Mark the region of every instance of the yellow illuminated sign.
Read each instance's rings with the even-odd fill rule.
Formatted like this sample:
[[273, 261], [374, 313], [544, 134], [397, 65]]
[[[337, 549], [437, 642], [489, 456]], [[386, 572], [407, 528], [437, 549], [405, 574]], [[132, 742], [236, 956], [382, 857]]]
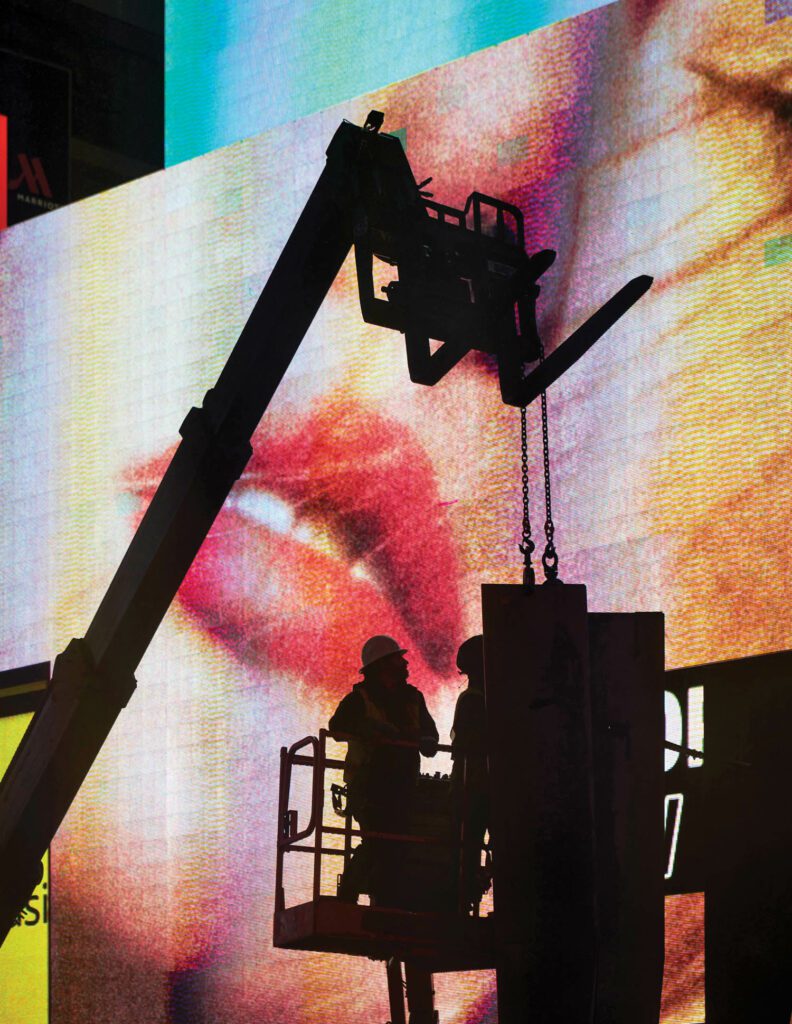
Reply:
[[[32, 894], [24, 911], [0, 948], [0, 1024], [47, 1024], [49, 1015], [49, 854], [44, 858], [44, 872], [42, 880]], [[0, 718], [0, 776], [5, 771], [32, 716], [29, 712]]]

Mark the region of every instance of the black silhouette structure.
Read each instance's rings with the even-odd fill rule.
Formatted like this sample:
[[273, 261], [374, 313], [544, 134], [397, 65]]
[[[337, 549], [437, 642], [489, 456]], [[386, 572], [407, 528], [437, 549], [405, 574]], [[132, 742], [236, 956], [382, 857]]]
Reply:
[[[279, 947], [363, 955], [387, 961], [392, 1021], [405, 1020], [400, 965], [430, 993], [434, 972], [496, 968], [499, 1021], [509, 1024], [535, 1019], [556, 1024], [658, 1024], [664, 949], [663, 747], [664, 619], [660, 613], [602, 614], [588, 612], [585, 586], [556, 584], [551, 586], [483, 585], [485, 722], [475, 723], [473, 713], [481, 699], [469, 693], [462, 700], [456, 724], [463, 739], [480, 741], [481, 725], [485, 725], [487, 766], [482, 805], [491, 834], [494, 912], [481, 916], [465, 885], [456, 889], [458, 905], [357, 905], [330, 895], [322, 885], [326, 858], [349, 859], [352, 833], [324, 817], [327, 772], [344, 764], [328, 753], [325, 730], [282, 750], [274, 944]], [[480, 856], [480, 840], [465, 842], [465, 816], [455, 815], [462, 828], [428, 838], [412, 828], [408, 842], [448, 849], [445, 867]], [[297, 853], [314, 857], [314, 887], [309, 900], [295, 905], [285, 884], [284, 862]], [[312, 770], [313, 803], [307, 824], [290, 807], [291, 774], [300, 765]], [[463, 646], [460, 663], [475, 679], [480, 664], [476, 639]], [[405, 837], [380, 834], [383, 841], [403, 843]], [[332, 836], [344, 836], [343, 848], [329, 844]], [[463, 791], [460, 803], [470, 805], [470, 796]]]
[[[51, 685], [0, 787], [0, 941], [4, 938], [39, 876], [41, 858], [122, 708], [135, 690], [134, 672], [235, 481], [249, 460], [251, 437], [353, 243], [355, 247], [362, 314], [367, 321], [404, 332], [411, 379], [433, 385], [473, 347], [496, 357], [503, 401], [523, 408], [545, 390], [648, 290], [652, 278], [641, 276], [625, 285], [545, 360], [535, 325], [539, 279], [554, 261], [554, 252], [525, 253], [522, 214], [516, 206], [473, 192], [462, 210], [436, 203], [416, 182], [398, 138], [380, 133], [383, 115], [373, 110], [362, 128], [344, 122], [329, 145], [326, 166], [215, 385], [183, 421], [180, 444], [83, 639], [74, 639], [55, 661]], [[522, 588], [509, 595], [505, 617], [492, 616], [485, 592], [486, 689], [497, 930], [492, 919], [433, 915], [419, 923], [408, 910], [381, 911], [334, 899], [331, 906], [319, 899], [322, 834], [345, 831], [322, 825], [323, 788], [314, 784], [311, 822], [301, 831], [287, 803], [291, 767], [311, 763], [321, 776], [328, 764], [325, 732], [296, 744], [283, 754], [275, 944], [350, 952], [406, 962], [413, 1024], [433, 1021], [430, 971], [498, 965], [501, 1024], [521, 1019], [527, 1002], [548, 1011], [547, 985], [526, 942], [526, 921], [543, 934], [542, 957], [561, 946], [573, 971], [562, 987], [577, 992], [578, 1005], [558, 1020], [583, 1022], [594, 998], [591, 980], [580, 965], [594, 961], [598, 905], [591, 894], [605, 892], [617, 858], [593, 839], [599, 813], [619, 786], [629, 809], [647, 788], [630, 791], [624, 766], [597, 754], [587, 654], [577, 589]], [[532, 786], [516, 790], [512, 746], [518, 737], [521, 748], [537, 714], [562, 716], [547, 735], [561, 736], [563, 757], [537, 740], [534, 748], [547, 754], [534, 773], [565, 781], [542, 784], [544, 804], [535, 804]], [[282, 900], [281, 854], [315, 831], [314, 900], [290, 916]], [[543, 868], [555, 868], [560, 853], [576, 903], [558, 887], [559, 906], [577, 907], [553, 920], [547, 900], [534, 910], [524, 901]], [[534, 619], [551, 639], [548, 659], [531, 668], [531, 686], [520, 686], [519, 714], [507, 711], [517, 676], [524, 683], [528, 647], [513, 640]], [[381, 754], [386, 761], [404, 758], [404, 791], [428, 721], [407, 728], [382, 697], [401, 737], [384, 742], [410, 752]], [[369, 815], [363, 786], [351, 785], [352, 808], [370, 832], [380, 825], [397, 825], [399, 799], [388, 798], [386, 818]], [[515, 860], [521, 840], [538, 827], [548, 841], [530, 869]], [[374, 292], [374, 261], [394, 268], [382, 298]], [[356, 723], [353, 695], [333, 719], [333, 728]], [[625, 967], [616, 941], [597, 978], [608, 980], [607, 964]], [[619, 854], [626, 850], [640, 816], [627, 814]], [[597, 801], [591, 793], [591, 758], [603, 765]], [[387, 853], [374, 888], [389, 897]], [[644, 1015], [612, 1016], [608, 1020], [649, 1021]], [[561, 920], [572, 928], [572, 944], [559, 931]], [[614, 709], [601, 712], [629, 729]], [[646, 744], [641, 764], [649, 764], [652, 744]], [[558, 965], [548, 960], [548, 978], [558, 975]], [[351, 898], [358, 884], [353, 874], [347, 881]], [[389, 983], [395, 991], [397, 969], [389, 968]]]
[[461, 674], [467, 677], [468, 684], [457, 700], [451, 733], [453, 766], [451, 776], [451, 788], [455, 819], [461, 840], [460, 887], [465, 904], [476, 905], [490, 881], [481, 871], [481, 855], [490, 818], [489, 776], [487, 758], [486, 710], [484, 688], [484, 665], [483, 634], [468, 638], [460, 647], [457, 656], [457, 666]]
[[499, 1020], [503, 1024], [535, 1019], [547, 1024], [658, 1024], [663, 968], [663, 673], [664, 627], [661, 613], [603, 614], [588, 612], [586, 587], [575, 584], [530, 587], [485, 583], [482, 594]]
[[347, 809], [360, 824], [364, 835], [341, 879], [338, 896], [354, 903], [362, 891], [369, 893], [378, 904], [394, 907], [410, 905], [409, 879], [400, 868], [403, 858], [398, 842], [377, 839], [377, 833], [409, 834], [420, 765], [419, 753], [433, 757], [439, 740], [437, 729], [420, 691], [407, 682], [409, 672], [404, 650], [391, 637], [380, 635], [369, 639], [363, 646], [361, 672], [364, 677], [340, 703], [329, 723], [330, 731], [348, 737], [348, 749], [344, 772], [347, 794]]
[[[789, 755], [789, 736], [792, 731], [792, 652], [785, 651], [681, 669], [666, 673], [666, 688], [679, 697], [682, 709], [688, 709], [687, 692], [694, 687], [702, 697], [706, 727], [702, 755], [691, 765], [683, 755], [667, 773], [669, 786], [678, 792], [675, 858], [666, 872], [666, 893], [704, 892], [706, 1024], [734, 1024], [748, 1020], [757, 1024], [788, 1024], [792, 1014], [792, 820], [784, 801], [792, 785], [792, 760]], [[687, 714], [683, 713], [683, 743], [691, 747]]]
[[[74, 639], [55, 661], [51, 688], [0, 787], [0, 939], [4, 938], [35, 883], [43, 855], [114, 722], [136, 688], [134, 672], [233, 485], [249, 460], [251, 437], [351, 246], [355, 244], [363, 318], [406, 333], [413, 380], [433, 384], [473, 346], [494, 353], [499, 360], [502, 396], [512, 404], [525, 405], [591, 346], [651, 285], [650, 277], [637, 277], [614, 296], [542, 364], [525, 375], [526, 363], [536, 356], [534, 310], [539, 278], [553, 260], [550, 251], [531, 257], [525, 253], [520, 210], [474, 192], [463, 211], [440, 206], [424, 196], [414, 178], [398, 138], [379, 133], [384, 115], [373, 110], [362, 128], [343, 122], [327, 150], [327, 163], [214, 387], [208, 391], [200, 408], [191, 408], [180, 429], [182, 440], [83, 639]], [[397, 268], [398, 278], [383, 300], [374, 295], [370, 268], [374, 257]], [[489, 232], [481, 211], [489, 205], [495, 212], [495, 234]], [[428, 339], [445, 343], [431, 355]], [[516, 244], [505, 223], [513, 218]]]

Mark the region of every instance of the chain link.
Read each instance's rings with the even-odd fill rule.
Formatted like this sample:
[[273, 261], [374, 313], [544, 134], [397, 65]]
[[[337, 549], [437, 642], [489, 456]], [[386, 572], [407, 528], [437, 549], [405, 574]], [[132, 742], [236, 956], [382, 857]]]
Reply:
[[[547, 583], [560, 582], [558, 575], [559, 558], [554, 543], [554, 525], [552, 515], [548, 419], [546, 391], [542, 391], [541, 396], [541, 410], [545, 499], [545, 505], [546, 515], [544, 529], [546, 540], [545, 550], [542, 555], [542, 563]], [[540, 366], [544, 361], [544, 345], [540, 342]]]
[[[548, 411], [546, 391], [541, 392], [541, 418], [545, 499], [545, 519], [544, 528], [546, 543], [541, 559], [546, 582], [551, 583], [561, 582], [558, 575], [559, 560], [554, 541], [555, 528], [553, 524], [549, 445]], [[518, 547], [524, 558], [523, 581], [526, 586], [535, 586], [535, 571], [532, 564], [532, 555], [535, 550], [535, 545], [531, 537], [527, 434], [527, 412], [525, 407], [521, 407], [521, 463], [523, 508], [522, 527], [522, 542]], [[540, 364], [544, 362], [544, 347], [540, 340], [539, 347], [539, 358]]]
[[527, 586], [535, 586], [535, 575], [531, 558], [535, 546], [531, 538], [528, 461], [526, 407], [520, 407], [521, 423], [521, 462], [523, 513], [522, 520], [522, 541], [518, 547], [524, 558], [523, 583]]

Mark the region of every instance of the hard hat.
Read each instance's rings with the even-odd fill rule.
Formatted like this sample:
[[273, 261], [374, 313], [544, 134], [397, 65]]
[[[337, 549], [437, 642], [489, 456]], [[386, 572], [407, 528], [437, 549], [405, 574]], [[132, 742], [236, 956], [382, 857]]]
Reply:
[[402, 649], [392, 637], [384, 635], [377, 635], [368, 639], [364, 644], [362, 650], [362, 664], [361, 671], [377, 661], [392, 654], [402, 654], [406, 653], [406, 649]]
[[471, 637], [464, 641], [459, 648], [456, 661], [457, 667], [461, 673], [469, 676], [481, 670], [483, 666], [483, 635], [479, 634]]

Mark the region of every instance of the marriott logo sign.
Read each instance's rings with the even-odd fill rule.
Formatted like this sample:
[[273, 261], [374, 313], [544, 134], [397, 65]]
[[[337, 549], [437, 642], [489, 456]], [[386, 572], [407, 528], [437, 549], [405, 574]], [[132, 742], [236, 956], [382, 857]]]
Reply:
[[18, 155], [19, 174], [12, 178], [9, 172], [8, 189], [14, 191], [19, 190], [23, 183], [26, 191], [35, 196], [41, 196], [52, 199], [52, 191], [46, 175], [42, 161], [39, 157], [30, 157], [23, 153]]
[[[58, 209], [61, 204], [53, 200], [53, 192], [45, 170], [43, 162], [40, 157], [36, 156], [31, 157], [24, 153], [18, 154], [15, 169], [10, 167], [7, 179], [7, 187], [10, 199], [18, 203], [39, 207], [41, 211]], [[14, 169], [19, 173], [12, 177]]]
[[0, 226], [17, 224], [39, 214], [56, 209], [70, 201], [70, 147], [71, 77], [68, 69], [19, 55], [0, 46], [0, 158]]
[[[8, 144], [8, 120], [4, 115], [0, 115], [0, 231], [9, 224], [9, 200], [31, 206], [39, 207], [41, 212], [58, 208], [61, 204], [53, 200], [53, 191], [42, 160], [39, 156], [30, 156], [26, 153], [19, 153], [14, 161], [10, 156]], [[12, 218], [12, 222], [21, 219], [17, 216]]]

